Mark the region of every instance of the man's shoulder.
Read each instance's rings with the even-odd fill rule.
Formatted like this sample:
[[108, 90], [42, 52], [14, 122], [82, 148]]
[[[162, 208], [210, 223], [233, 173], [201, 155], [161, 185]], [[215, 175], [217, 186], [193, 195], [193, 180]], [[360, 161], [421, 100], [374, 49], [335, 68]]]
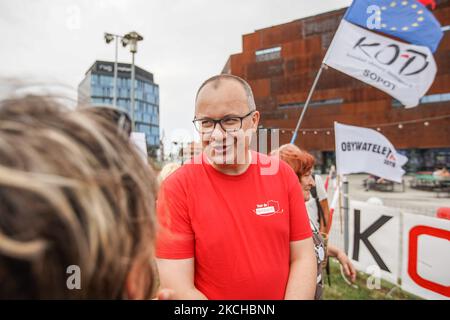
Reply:
[[202, 163], [203, 159], [201, 155], [199, 155], [189, 160], [179, 168], [167, 177], [163, 184], [168, 185], [175, 185], [183, 183], [193, 177], [199, 177], [202, 171]]
[[194, 156], [190, 159], [185, 162], [186, 165], [198, 164], [202, 164], [205, 158], [203, 152], [201, 152], [201, 153]]

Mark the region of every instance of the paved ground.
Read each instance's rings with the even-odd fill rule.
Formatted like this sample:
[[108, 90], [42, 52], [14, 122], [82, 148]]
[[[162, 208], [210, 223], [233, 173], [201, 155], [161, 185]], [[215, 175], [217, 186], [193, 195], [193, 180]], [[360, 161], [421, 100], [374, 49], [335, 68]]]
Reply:
[[[396, 192], [386, 192], [370, 190], [371, 191], [365, 191], [363, 184], [363, 180], [367, 178], [368, 174], [356, 174], [348, 176], [349, 186], [349, 191], [350, 199], [365, 201], [372, 197], [376, 197], [382, 200], [383, 204], [386, 206], [407, 209], [410, 213], [421, 214], [435, 217], [436, 211], [439, 207], [450, 207], [450, 198], [448, 194], [441, 193], [439, 198], [437, 197], [436, 192], [430, 191], [425, 191], [413, 189], [409, 187], [409, 181], [413, 178], [411, 177], [405, 176], [405, 192], [401, 192], [401, 185], [396, 186]], [[331, 202], [332, 190], [329, 190], [329, 198]], [[322, 176], [325, 182], [326, 176]]]

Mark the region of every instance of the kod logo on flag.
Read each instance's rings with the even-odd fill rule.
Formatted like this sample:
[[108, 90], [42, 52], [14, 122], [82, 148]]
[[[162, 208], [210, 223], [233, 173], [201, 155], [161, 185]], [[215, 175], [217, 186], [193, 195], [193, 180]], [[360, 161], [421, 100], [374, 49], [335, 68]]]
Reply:
[[346, 12], [344, 19], [365, 28], [372, 29], [401, 39], [413, 44], [418, 45], [426, 46], [433, 52], [435, 52], [443, 36], [443, 32], [439, 23], [431, 12], [423, 5], [419, 1], [413, 0], [354, 0], [352, 4]]
[[403, 176], [405, 172], [401, 167], [409, 160], [404, 156], [398, 153], [388, 139], [380, 133], [372, 129], [346, 125], [335, 123], [336, 162], [337, 170], [339, 174], [361, 173], [368, 173], [392, 181], [401, 182]]
[[403, 43], [364, 29], [346, 21], [342, 20], [324, 59], [324, 63], [334, 68], [381, 90], [395, 98], [407, 107], [413, 107], [418, 105], [421, 97], [426, 93], [432, 84], [437, 71], [436, 64], [430, 49], [424, 46], [419, 46]]

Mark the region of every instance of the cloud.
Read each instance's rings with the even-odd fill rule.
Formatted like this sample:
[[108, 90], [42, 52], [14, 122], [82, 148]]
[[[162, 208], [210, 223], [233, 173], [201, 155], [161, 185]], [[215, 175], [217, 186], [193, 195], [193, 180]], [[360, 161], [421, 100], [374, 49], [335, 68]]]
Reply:
[[[160, 124], [168, 138], [175, 129], [193, 130], [191, 122], [194, 108], [194, 95], [199, 85], [209, 76], [220, 73], [230, 54], [241, 52], [242, 35], [253, 31], [348, 5], [351, 0], [323, 0], [319, 1], [301, 0], [292, 1], [280, 0], [230, 0], [226, 1], [212, 0], [76, 0], [2, 0], [0, 4], [0, 38], [2, 42], [0, 71], [3, 77], [13, 77], [26, 81], [60, 83], [73, 88], [72, 98], [76, 98], [76, 89], [84, 74], [96, 59], [114, 60], [114, 47], [103, 42], [104, 31], [121, 34], [136, 30], [144, 36], [144, 41], [140, 42], [136, 60], [137, 65], [153, 73], [156, 81], [160, 86]], [[120, 62], [130, 62], [131, 56], [127, 49], [120, 48], [119, 57]]]

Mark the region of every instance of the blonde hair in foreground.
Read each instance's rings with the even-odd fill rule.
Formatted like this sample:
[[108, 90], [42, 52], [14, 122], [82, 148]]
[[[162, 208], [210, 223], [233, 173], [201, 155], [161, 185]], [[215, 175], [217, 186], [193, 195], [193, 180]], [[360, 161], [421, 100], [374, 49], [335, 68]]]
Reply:
[[[156, 282], [154, 271], [151, 267], [155, 226], [154, 209], [156, 186], [154, 175], [141, 159], [124, 135], [118, 134], [116, 126], [100, 115], [82, 110], [71, 111], [48, 98], [36, 96], [28, 96], [24, 98], [7, 100], [0, 102], [0, 280], [0, 299], [10, 298], [29, 299], [66, 299], [71, 298], [118, 299], [127, 297], [127, 277], [134, 263], [141, 262], [144, 267], [139, 274], [138, 283], [144, 283], [149, 298]], [[70, 290], [67, 285], [67, 268], [72, 265], [78, 266], [81, 273], [81, 289]]]
[[181, 165], [177, 163], [171, 162], [166, 164], [165, 164], [158, 175], [157, 180], [159, 185], [170, 175], [174, 172], [181, 167]]

